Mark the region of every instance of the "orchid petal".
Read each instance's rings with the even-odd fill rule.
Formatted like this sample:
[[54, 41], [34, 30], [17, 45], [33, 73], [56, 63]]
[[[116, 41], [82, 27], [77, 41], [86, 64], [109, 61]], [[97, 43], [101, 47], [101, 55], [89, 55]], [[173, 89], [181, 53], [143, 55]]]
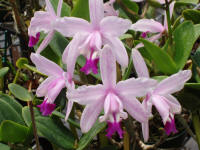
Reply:
[[48, 76], [62, 76], [63, 72], [63, 71], [57, 64], [53, 62], [38, 54], [33, 53], [32, 52], [30, 57], [32, 61], [36, 66], [37, 69], [41, 72], [47, 75]]
[[144, 32], [158, 33], [158, 32], [162, 33], [165, 29], [162, 24], [152, 19], [140, 19], [140, 20], [136, 22], [136, 23], [132, 25], [130, 29], [137, 31]]
[[34, 17], [32, 17], [29, 28], [28, 29], [28, 35], [30, 36], [34, 36], [35, 38], [37, 33], [42, 31], [46, 33], [50, 32], [52, 29], [51, 23], [54, 18], [52, 18], [51, 14], [47, 12], [41, 11], [37, 11], [36, 13], [35, 11]]
[[42, 82], [37, 89], [36, 92], [37, 97], [42, 97], [46, 95], [48, 91], [48, 88], [53, 80], [55, 80], [55, 77], [51, 77], [53, 76], [49, 77]]
[[133, 97], [138, 96], [138, 97], [146, 95], [146, 94], [150, 89], [151, 88], [157, 84], [157, 81], [152, 79], [144, 78], [140, 78], [134, 79], [136, 78], [133, 78], [123, 81], [118, 82], [117, 86], [116, 88], [119, 94], [130, 97], [130, 98]]
[[136, 72], [139, 78], [140, 77], [147, 77], [148, 79], [149, 75], [148, 69], [143, 58], [140, 53], [137, 49], [132, 49], [132, 54], [133, 62]]
[[[170, 19], [172, 17], [175, 3], [175, 1], [171, 3], [169, 7], [170, 15]], [[164, 26], [167, 31], [168, 29], [167, 16], [165, 12], [164, 21]]]
[[104, 16], [118, 16], [119, 15], [119, 11], [115, 10], [113, 6], [113, 2], [109, 1], [105, 3], [104, 6]]
[[49, 32], [48, 34], [44, 39], [40, 45], [36, 52], [37, 53], [39, 54], [42, 50], [44, 50], [51, 41], [53, 37], [55, 32], [53, 31]]
[[57, 16], [60, 17], [62, 8], [63, 0], [59, 0], [57, 8]]
[[177, 99], [173, 96], [171, 95], [166, 95], [162, 97], [166, 98], [165, 102], [166, 101], [170, 107], [170, 112], [174, 114], [180, 114], [181, 112], [181, 106]]
[[153, 95], [152, 98], [152, 102], [153, 104], [156, 108], [161, 116], [163, 120], [164, 125], [165, 124], [169, 118], [170, 112], [170, 108], [168, 104], [162, 96], [157, 95]]
[[73, 106], [73, 101], [68, 100], [67, 108], [66, 112], [65, 121], [67, 121]]
[[142, 130], [144, 141], [145, 142], [147, 142], [149, 138], [149, 125], [148, 121], [143, 123], [142, 124]]
[[111, 50], [113, 54], [114, 54], [117, 61], [121, 66], [125, 68], [126, 67], [128, 66], [128, 56], [125, 48], [122, 42], [116, 37], [108, 36], [104, 36], [104, 40], [106, 41], [103, 41], [111, 47]]
[[112, 53], [111, 48], [107, 45], [103, 48], [100, 58], [100, 64], [101, 76], [103, 84], [107, 87], [114, 87], [116, 84], [116, 64], [115, 60], [116, 60]]
[[181, 90], [184, 86], [185, 82], [191, 78], [191, 71], [189, 70], [183, 70], [185, 71], [181, 71], [161, 81], [157, 86], [154, 91], [155, 94], [163, 95], [168, 94], [174, 93]]
[[80, 18], [72, 17], [64, 17], [62, 18], [58, 18], [56, 21], [55, 26], [54, 24], [55, 29], [63, 35], [67, 37], [72, 37], [77, 33], [89, 33], [91, 31], [91, 27], [89, 23], [85, 20]]
[[105, 94], [104, 88], [103, 86], [99, 84], [100, 85], [90, 86], [81, 86], [75, 90], [71, 90], [67, 92], [67, 96], [69, 100], [74, 101], [78, 103], [83, 105], [90, 104], [90, 103], [98, 100], [103, 97], [104, 97], [104, 92]]
[[100, 26], [101, 30], [100, 28], [102, 34], [107, 34], [111, 36], [117, 36], [117, 37], [122, 35], [130, 28], [131, 24], [131, 22], [127, 19], [123, 19], [116, 16], [108, 16], [104, 18], [103, 18], [101, 22], [100, 21]]
[[104, 15], [103, 0], [89, 0], [89, 6], [90, 14], [90, 18], [91, 22], [94, 27], [98, 27], [99, 24], [102, 19], [103, 19]]
[[148, 119], [148, 115], [146, 111], [144, 109], [142, 105], [135, 97], [130, 97], [132, 98], [123, 95], [122, 97], [121, 95], [119, 96], [121, 101], [122, 101], [124, 109], [126, 109], [129, 114], [138, 121], [143, 123], [147, 121]]
[[56, 15], [53, 7], [52, 6], [51, 2], [49, 1], [51, 0], [45, 0], [47, 9], [47, 11], [53, 15]]
[[94, 103], [92, 103], [86, 106], [82, 114], [81, 121], [80, 120], [81, 131], [84, 133], [89, 131], [95, 122], [98, 116], [103, 108], [104, 101], [102, 99], [98, 99], [100, 100], [94, 101]]

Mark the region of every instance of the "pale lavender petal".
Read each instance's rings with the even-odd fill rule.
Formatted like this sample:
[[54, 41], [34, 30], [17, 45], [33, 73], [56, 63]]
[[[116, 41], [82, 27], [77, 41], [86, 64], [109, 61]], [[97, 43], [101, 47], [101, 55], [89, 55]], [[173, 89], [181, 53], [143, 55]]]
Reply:
[[[175, 3], [175, 1], [173, 1], [170, 5], [169, 7], [170, 11], [170, 19], [172, 17]], [[167, 31], [168, 31], [168, 26], [166, 13], [165, 12], [164, 21], [164, 26]]]
[[55, 77], [49, 77], [43, 81], [39, 86], [36, 91], [37, 98], [38, 97], [42, 97], [47, 95], [48, 89], [48, 88], [50, 85], [55, 79]]
[[147, 121], [148, 119], [148, 114], [145, 110], [141, 103], [134, 97], [131, 98], [123, 95], [123, 96], [120, 95], [119, 97], [123, 104], [124, 109], [127, 110], [127, 111], [132, 117], [138, 121], [143, 123]]
[[35, 38], [37, 33], [42, 31], [46, 33], [50, 32], [52, 29], [52, 20], [56, 19], [53, 17], [52, 16], [50, 13], [42, 11], [37, 11], [36, 13], [35, 11], [34, 17], [31, 18], [30, 27], [29, 25], [28, 31], [28, 35], [30, 36], [34, 36]]
[[57, 16], [60, 17], [61, 16], [61, 12], [62, 8], [63, 0], [59, 0], [59, 2], [57, 8]]
[[56, 19], [56, 21], [54, 25], [54, 28], [63, 35], [67, 37], [72, 37], [77, 33], [89, 33], [92, 29], [90, 23], [85, 20], [80, 18], [72, 17], [62, 17], [64, 18], [60, 18]]
[[171, 95], [164, 95], [163, 97], [167, 99], [165, 100], [168, 104], [170, 107], [170, 112], [174, 114], [180, 114], [181, 112], [181, 106], [177, 99], [173, 96]]
[[56, 98], [64, 87], [65, 87], [65, 80], [61, 78], [57, 78], [59, 79], [54, 80], [50, 85], [48, 88], [48, 94], [47, 92], [48, 101], [52, 103], [54, 103], [54, 102]]
[[68, 100], [66, 113], [65, 120], [66, 121], [67, 121], [71, 111], [73, 107], [73, 101]]
[[44, 50], [51, 41], [53, 37], [55, 32], [54, 31], [50, 31], [52, 32], [49, 32], [40, 45], [36, 52], [37, 53], [39, 54], [42, 50]]
[[120, 65], [124, 68], [128, 66], [128, 56], [125, 48], [123, 44], [119, 38], [110, 36], [106, 36], [106, 38], [104, 35], [104, 42], [110, 46], [111, 48], [112, 53], [114, 54], [117, 61]]
[[78, 88], [74, 90], [71, 90], [67, 92], [67, 96], [69, 100], [74, 101], [82, 105], [84, 105], [89, 104], [98, 100], [104, 97], [105, 95], [104, 87], [103, 86], [99, 84], [100, 85], [90, 86], [81, 86]]
[[124, 19], [114, 16], [108, 16], [104, 18], [103, 18], [101, 22], [100, 23], [100, 29], [102, 34], [105, 34], [111, 36], [116, 36], [118, 37], [122, 35], [129, 29], [131, 25], [131, 21], [127, 20], [129, 19]]
[[93, 32], [93, 33], [90, 40], [90, 44], [89, 45], [91, 50], [101, 49], [102, 45], [102, 40], [100, 32]]
[[105, 3], [104, 6], [104, 16], [118, 16], [119, 15], [119, 11], [115, 10], [113, 6], [113, 3], [109, 1]]
[[140, 19], [140, 20], [136, 22], [136, 23], [132, 25], [130, 29], [137, 31], [144, 32], [149, 32], [154, 33], [163, 32], [165, 29], [162, 24], [152, 19]]
[[116, 60], [112, 53], [111, 48], [107, 45], [103, 48], [100, 58], [100, 66], [102, 82], [103, 82], [104, 86], [109, 87], [115, 87], [116, 83]]
[[149, 122], [148, 121], [143, 123], [142, 124], [142, 130], [144, 141], [145, 142], [147, 142], [149, 138]]
[[96, 101], [95, 101], [92, 103], [86, 106], [82, 114], [80, 123], [81, 129], [82, 132], [85, 133], [89, 131], [97, 119], [97, 117], [98, 117], [100, 113], [103, 108], [104, 101], [102, 100], [104, 99], [100, 99]]
[[192, 74], [190, 70], [183, 70], [185, 71], [181, 71], [161, 81], [157, 86], [154, 91], [155, 94], [163, 95], [170, 94], [180, 91], [184, 86], [185, 82], [186, 82], [190, 79]]
[[140, 77], [147, 77], [148, 79], [149, 75], [148, 69], [144, 60], [140, 53], [137, 49], [132, 49], [132, 55], [134, 67], [139, 78]]
[[47, 11], [53, 15], [56, 15], [53, 7], [52, 6], [51, 2], [49, 1], [51, 0], [45, 0], [47, 9]]
[[100, 21], [103, 19], [104, 15], [103, 0], [89, 0], [90, 17], [90, 20], [93, 26], [98, 28], [99, 26]]
[[63, 70], [55, 63], [42, 56], [39, 54], [31, 53], [31, 56], [30, 57], [32, 61], [36, 66], [36, 67], [38, 70], [39, 71], [47, 75], [48, 76], [62, 76], [63, 72]]
[[155, 106], [162, 118], [164, 125], [167, 121], [168, 119], [169, 121], [170, 109], [170, 108], [168, 104], [162, 96], [157, 95], [153, 95], [152, 98], [152, 102], [154, 106]]
[[133, 0], [131, 1], [138, 2], [143, 2], [145, 0]]
[[126, 96], [130, 97], [129, 98], [137, 96], [139, 97], [141, 96], [145, 96], [150, 89], [154, 87], [157, 83], [157, 81], [152, 79], [146, 78], [140, 78], [134, 79], [136, 78], [130, 78], [130, 79], [123, 81], [118, 82], [117, 86], [116, 88], [119, 94]]

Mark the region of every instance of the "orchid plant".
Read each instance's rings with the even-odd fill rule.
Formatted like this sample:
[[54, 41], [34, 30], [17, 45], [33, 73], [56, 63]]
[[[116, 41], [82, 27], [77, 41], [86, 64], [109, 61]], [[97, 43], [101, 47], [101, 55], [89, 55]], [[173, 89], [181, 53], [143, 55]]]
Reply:
[[[183, 5], [181, 2], [173, 0], [157, 0], [153, 1], [135, 0], [80, 0], [73, 2], [74, 6], [70, 6], [62, 0], [45, 0], [46, 7], [44, 11], [36, 11], [30, 22], [28, 30], [29, 40], [29, 47], [34, 47], [35, 52], [31, 53], [30, 58], [35, 67], [23, 62], [23, 64], [19, 70], [27, 69], [39, 74], [40, 78], [36, 93], [32, 88], [32, 81], [29, 87], [28, 98], [21, 96], [17, 90], [19, 85], [13, 84], [9, 86], [10, 93], [20, 100], [27, 101], [30, 108], [30, 113], [23, 107], [22, 114], [24, 121], [23, 126], [27, 125], [27, 131], [33, 128], [33, 133], [35, 138], [37, 150], [39, 150], [39, 144], [38, 135], [46, 138], [54, 145], [64, 149], [84, 149], [89, 145], [96, 135], [98, 140], [100, 140], [98, 147], [104, 147], [115, 144], [118, 148], [131, 149], [144, 149], [149, 146], [155, 149], [163, 142], [163, 136], [155, 139], [161, 130], [164, 137], [177, 135], [185, 129], [179, 129], [180, 120], [190, 135], [195, 136], [183, 116], [182, 110], [186, 111], [191, 114], [196, 134], [195, 140], [200, 144], [199, 125], [200, 125], [199, 110], [200, 103], [195, 101], [196, 105], [187, 105], [188, 98], [196, 96], [195, 90], [199, 90], [200, 84], [199, 67], [199, 44], [198, 40], [200, 33], [200, 22], [197, 23], [194, 17], [188, 18], [192, 13], [199, 13], [195, 6], [199, 3], [191, 4], [189, 1], [184, 3], [184, 7], [195, 8], [182, 13], [182, 16], [174, 15], [179, 8]], [[151, 127], [151, 122], [156, 118], [159, 122], [159, 128], [162, 130], [156, 129], [156, 133], [152, 134]], [[61, 11], [64, 5], [67, 6], [69, 14], [61, 18]], [[155, 10], [156, 17], [152, 18], [148, 18], [152, 12], [147, 10]], [[158, 142], [150, 146], [147, 141], [153, 142], [158, 141]], [[0, 131], [0, 138], [6, 141]], [[164, 19], [155, 19], [161, 15]], [[138, 147], [132, 147], [134, 142]], [[157, 8], [163, 11], [157, 12]], [[65, 116], [62, 112], [66, 112]]]

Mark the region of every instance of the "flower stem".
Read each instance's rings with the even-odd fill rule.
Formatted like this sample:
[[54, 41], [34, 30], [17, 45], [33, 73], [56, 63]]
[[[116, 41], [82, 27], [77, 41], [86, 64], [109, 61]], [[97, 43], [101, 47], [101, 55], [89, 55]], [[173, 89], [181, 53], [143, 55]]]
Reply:
[[200, 127], [199, 129], [200, 125], [200, 118], [197, 112], [193, 113], [192, 114], [192, 118], [195, 131], [196, 135], [196, 137], [199, 149], [200, 149]]
[[166, 14], [168, 27], [169, 41], [170, 44], [172, 44], [172, 32], [171, 25], [170, 12], [170, 7], [169, 9], [170, 2], [169, 4], [168, 0], [165, 0], [166, 8]]
[[[30, 111], [32, 123], [34, 136], [35, 137], [36, 145], [37, 150], [40, 150], [39, 138], [38, 138], [36, 125], [35, 120], [34, 112], [33, 105], [32, 101], [29, 101], [28, 103]], [[29, 93], [31, 90], [32, 82], [30, 82], [29, 87]]]

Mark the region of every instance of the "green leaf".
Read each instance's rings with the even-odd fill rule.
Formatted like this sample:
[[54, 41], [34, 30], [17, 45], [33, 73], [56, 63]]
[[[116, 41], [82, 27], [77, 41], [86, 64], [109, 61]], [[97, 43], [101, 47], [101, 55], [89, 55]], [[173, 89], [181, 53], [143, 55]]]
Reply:
[[191, 9], [187, 9], [183, 11], [183, 15], [185, 19], [186, 20], [190, 20], [195, 24], [199, 24], [200, 22], [200, 11]]
[[191, 4], [197, 4], [198, 2], [198, 0], [177, 0], [178, 3], [182, 3]]
[[200, 90], [200, 83], [186, 83], [185, 86], [186, 87], [194, 89]]
[[24, 64], [28, 64], [28, 59], [26, 58], [21, 57], [23, 58], [19, 58], [16, 63], [16, 66], [20, 69], [24, 68]]
[[28, 91], [28, 90], [21, 86], [13, 83], [12, 83], [8, 85], [8, 87], [12, 94], [17, 98], [23, 101], [31, 101], [32, 100], [32, 96], [31, 95]]
[[0, 78], [1, 78], [5, 76], [9, 70], [9, 68], [8, 67], [4, 67], [0, 69]]
[[24, 64], [25, 68], [37, 73], [43, 76], [48, 76], [38, 71], [36, 67], [26, 64], [25, 65]]
[[192, 55], [191, 56], [192, 59], [195, 64], [199, 67], [200, 67], [200, 47], [199, 47], [196, 52]]
[[152, 79], [154, 79], [158, 81], [159, 82], [163, 80], [169, 76], [153, 76]]
[[[58, 123], [58, 119], [57, 121], [54, 121], [52, 118], [48, 117], [41, 116], [39, 112], [35, 107], [34, 110], [34, 111], [36, 123], [38, 134], [38, 135], [46, 138], [51, 142], [65, 149], [72, 149], [74, 148], [74, 144], [75, 140], [71, 132], [66, 128], [62, 125]], [[22, 110], [22, 113], [25, 121], [29, 126], [31, 123], [30, 112], [28, 107], [24, 107]]]
[[192, 22], [188, 21], [186, 21], [178, 26], [173, 33], [174, 37], [175, 46], [174, 59], [175, 63], [177, 64], [177, 68], [181, 70], [184, 66], [187, 61], [188, 58], [190, 54], [194, 43], [196, 39], [195, 36], [194, 26], [193, 26]]
[[89, 5], [88, 0], [78, 0], [76, 3], [76, 4], [73, 9], [71, 13], [71, 16], [85, 19], [89, 21], [90, 20], [89, 9]]
[[0, 98], [0, 123], [4, 120], [11, 120], [13, 121], [21, 124], [24, 125], [24, 122], [22, 117], [15, 109], [17, 108], [14, 108], [6, 101]]
[[28, 127], [18, 124], [10, 120], [6, 120], [4, 121], [3, 121], [0, 127], [0, 140], [4, 142], [14, 142], [12, 143], [22, 142], [27, 138], [28, 134]]
[[69, 41], [63, 36], [58, 32], [55, 32], [55, 33], [52, 40], [49, 45], [50, 45], [51, 49], [60, 57], [62, 57], [63, 52], [67, 45], [68, 45]]
[[97, 121], [90, 130], [90, 131], [83, 135], [80, 140], [78, 144], [78, 146], [77, 150], [83, 150], [93, 139], [100, 131], [106, 127], [106, 123], [104, 122], [101, 123]]
[[7, 145], [0, 143], [0, 149], [3, 150], [10, 150], [10, 147]]
[[195, 39], [199, 38], [200, 34], [200, 24], [196, 24], [195, 26], [194, 24], [195, 35]]
[[0, 94], [0, 99], [5, 101], [7, 103], [21, 116], [22, 110], [22, 106], [18, 101], [11, 97], [5, 94], [1, 93]]
[[[68, 16], [70, 16], [71, 9], [70, 6], [63, 1], [61, 12], [61, 17]], [[50, 0], [50, 2], [51, 2], [54, 9], [57, 15], [57, 8], [59, 0]]]
[[144, 46], [149, 54], [152, 58], [154, 62], [160, 71], [167, 74], [172, 74], [176, 72], [177, 72], [176, 65], [170, 56], [164, 51], [160, 48], [154, 44], [146, 40], [142, 39], [140, 40], [143, 42]]
[[136, 13], [138, 13], [139, 7], [138, 7], [137, 3], [134, 2], [130, 0], [122, 0], [123, 4], [128, 8]]

